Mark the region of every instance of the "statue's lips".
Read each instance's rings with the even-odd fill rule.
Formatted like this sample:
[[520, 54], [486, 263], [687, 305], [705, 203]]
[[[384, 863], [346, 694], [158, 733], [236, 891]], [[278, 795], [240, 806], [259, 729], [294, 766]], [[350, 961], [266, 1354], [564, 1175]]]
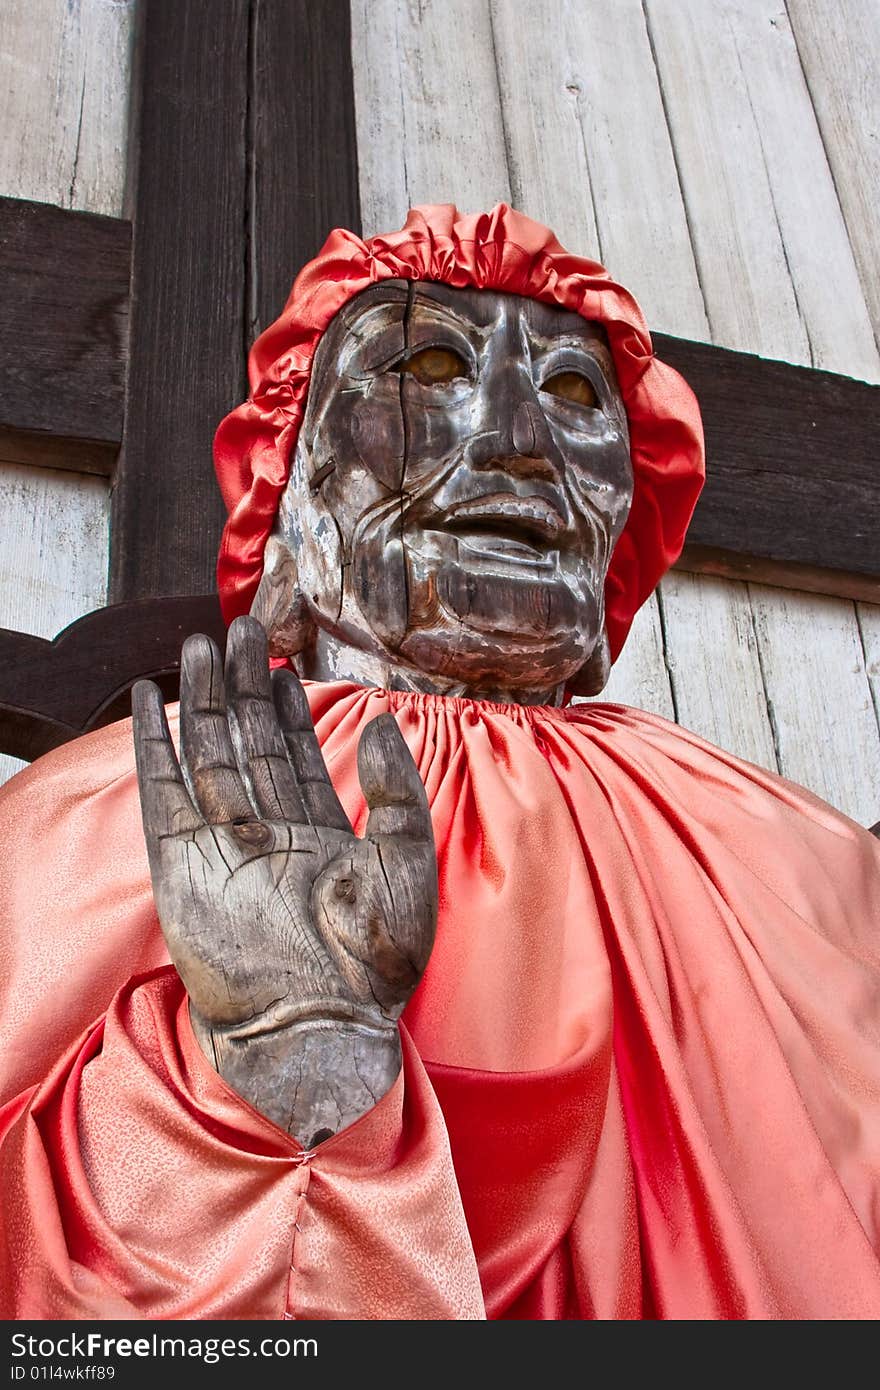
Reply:
[[464, 501], [433, 516], [427, 524], [430, 528], [451, 533], [469, 550], [498, 558], [545, 566], [555, 562], [557, 542], [567, 526], [559, 511], [545, 498], [533, 495], [526, 497], [505, 493], [487, 495]]

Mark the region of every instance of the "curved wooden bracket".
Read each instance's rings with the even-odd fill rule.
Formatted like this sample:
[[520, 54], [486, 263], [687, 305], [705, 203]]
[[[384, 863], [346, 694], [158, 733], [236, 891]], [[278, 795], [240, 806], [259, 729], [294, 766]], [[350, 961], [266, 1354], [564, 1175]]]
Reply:
[[224, 650], [226, 631], [216, 594], [193, 596], [155, 597], [116, 604], [84, 615], [51, 640], [7, 629], [0, 629], [0, 751], [30, 761], [73, 737], [130, 715], [130, 688], [139, 678], [155, 679], [167, 701], [177, 699], [181, 643], [191, 632], [205, 632]]

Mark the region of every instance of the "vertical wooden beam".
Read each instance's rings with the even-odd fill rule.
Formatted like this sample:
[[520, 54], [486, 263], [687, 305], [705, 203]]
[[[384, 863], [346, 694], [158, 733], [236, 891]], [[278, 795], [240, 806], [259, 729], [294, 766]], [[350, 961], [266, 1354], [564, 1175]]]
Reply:
[[114, 494], [111, 572], [111, 601], [161, 594], [199, 593], [213, 590], [216, 555], [224, 514], [211, 463], [211, 439], [220, 420], [246, 393], [244, 351], [262, 327], [279, 313], [298, 268], [318, 250], [332, 226], [360, 227], [348, 0], [226, 0], [221, 24], [212, 0], [144, 0], [139, 48], [141, 72], [132, 284], [132, 348], [124, 441]]
[[253, 0], [251, 99], [250, 334], [254, 338], [282, 309], [297, 271], [319, 251], [329, 232], [338, 225], [360, 233], [361, 224], [351, 49], [350, 0]]
[[161, 594], [203, 593], [213, 590], [216, 555], [224, 514], [212, 467], [211, 440], [220, 419], [244, 393], [245, 221], [249, 0], [224, 0], [221, 17], [211, 0], [142, 0], [138, 54], [141, 65], [133, 238], [131, 346], [123, 446], [114, 489], [111, 530], [111, 602]]

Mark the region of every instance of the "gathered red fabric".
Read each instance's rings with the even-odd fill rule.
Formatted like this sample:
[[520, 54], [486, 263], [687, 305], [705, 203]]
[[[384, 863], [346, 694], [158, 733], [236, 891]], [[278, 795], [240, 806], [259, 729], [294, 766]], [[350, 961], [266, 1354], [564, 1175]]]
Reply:
[[[193, 1036], [183, 984], [169, 964], [151, 893], [128, 720], [55, 750], [0, 790], [0, 1316], [8, 1318], [790, 1318], [878, 1318], [880, 1309], [880, 842], [818, 799], [658, 718], [619, 706], [524, 707], [335, 683], [306, 685], [317, 735], [333, 782], [359, 834], [367, 814], [357, 776], [357, 744], [369, 720], [392, 713], [426, 786], [438, 855], [440, 899], [436, 947], [402, 1021], [403, 1071], [384, 1099], [352, 1125], [309, 1152], [253, 1109], [212, 1070]], [[284, 313], [253, 347], [250, 400], [225, 419], [216, 436], [217, 472], [230, 513], [217, 573], [228, 618], [249, 609], [300, 425], [314, 349], [335, 312], [359, 290], [391, 276], [507, 290], [570, 308], [606, 327], [629, 419], [635, 477], [634, 505], [608, 573], [606, 619], [613, 655], [619, 651], [635, 612], [680, 550], [703, 475], [699, 413], [687, 385], [655, 359], [640, 311], [599, 265], [568, 254], [546, 229], [504, 206], [467, 218], [450, 206], [413, 209], [402, 232], [368, 241], [338, 230], [299, 278]]]
[[150, 894], [128, 721], [52, 752], [1, 790], [0, 967], [5, 984], [0, 1006], [0, 1193], [0, 1316], [86, 1318], [877, 1318], [880, 1302], [880, 843], [815, 797], [658, 718], [619, 706], [521, 707], [336, 684], [306, 686], [319, 740], [341, 800], [360, 833], [367, 815], [355, 768], [359, 734], [374, 715], [393, 712], [426, 786], [438, 850], [440, 911], [435, 952], [403, 1019], [404, 1073], [375, 1110], [309, 1154], [232, 1092], [207, 1064], [191, 1034], [182, 984], [168, 962]]
[[678, 555], [704, 479], [703, 433], [696, 398], [679, 374], [654, 356], [650, 336], [638, 305], [599, 263], [567, 252], [547, 228], [502, 203], [485, 214], [463, 215], [452, 205], [413, 207], [401, 231], [364, 240], [347, 230], [333, 230], [318, 256], [299, 273], [281, 316], [255, 342], [249, 360], [250, 398], [223, 420], [215, 436], [214, 455], [217, 477], [229, 513], [218, 562], [218, 586], [226, 621], [249, 611], [262, 573], [264, 551], [286, 483], [306, 403], [312, 361], [318, 342], [335, 314], [348, 300], [371, 285], [393, 278], [438, 281], [454, 286], [505, 291], [559, 305], [603, 326], [607, 334], [628, 418], [634, 474], [634, 497], [627, 524], [615, 547], [606, 583], [606, 623], [612, 660], [620, 653], [634, 616]]

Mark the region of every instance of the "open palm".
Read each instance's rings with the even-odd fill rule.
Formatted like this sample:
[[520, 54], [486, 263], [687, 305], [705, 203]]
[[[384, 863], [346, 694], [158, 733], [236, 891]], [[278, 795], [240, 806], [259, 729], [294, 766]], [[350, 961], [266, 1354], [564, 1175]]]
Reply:
[[170, 738], [160, 692], [152, 682], [139, 682], [133, 692], [135, 744], [143, 817], [156, 907], [169, 952], [189, 993], [195, 1023], [241, 1037], [314, 1019], [343, 1020], [378, 1028], [392, 1026], [419, 980], [433, 945], [437, 906], [436, 861], [427, 799], [415, 765], [392, 716], [384, 715], [367, 725], [358, 748], [358, 775], [370, 810], [364, 839], [356, 836], [336, 796], [320, 751], [303, 688], [292, 671], [268, 671], [265, 633], [255, 619], [239, 618], [230, 627], [225, 673], [216, 646], [202, 634], [187, 639], [181, 660], [180, 761]]

